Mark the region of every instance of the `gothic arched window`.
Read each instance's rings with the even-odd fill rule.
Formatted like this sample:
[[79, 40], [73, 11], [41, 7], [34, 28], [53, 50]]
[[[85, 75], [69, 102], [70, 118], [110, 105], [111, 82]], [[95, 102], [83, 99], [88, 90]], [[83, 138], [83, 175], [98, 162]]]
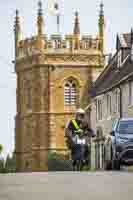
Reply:
[[78, 94], [77, 85], [75, 81], [73, 80], [69, 80], [65, 83], [64, 90], [64, 101], [65, 105], [69, 105], [67, 106], [72, 105], [77, 105], [78, 98]]

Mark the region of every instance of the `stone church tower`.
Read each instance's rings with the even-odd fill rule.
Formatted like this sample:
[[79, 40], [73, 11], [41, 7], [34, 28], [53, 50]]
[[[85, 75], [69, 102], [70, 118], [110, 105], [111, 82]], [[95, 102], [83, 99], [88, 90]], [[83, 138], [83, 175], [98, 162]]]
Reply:
[[47, 171], [47, 164], [48, 152], [53, 151], [65, 154], [67, 149], [66, 148], [64, 138], [64, 129], [67, 121], [74, 116], [75, 110], [79, 107], [85, 108], [89, 102], [89, 96], [88, 91], [92, 83], [97, 77], [103, 68], [104, 62], [104, 25], [103, 4], [100, 8], [99, 23], [99, 32], [95, 38], [93, 38], [89, 35], [85, 35], [81, 36], [78, 12], [75, 13], [73, 33], [63, 37], [57, 34], [52, 34], [49, 39], [43, 30], [44, 26], [44, 19], [42, 11], [42, 4], [39, 2], [37, 21], [37, 34], [33, 37], [22, 40], [21, 35], [21, 25], [18, 11], [16, 11], [15, 26], [14, 25], [15, 41], [15, 69], [17, 76], [17, 89], [16, 93], [17, 97], [17, 109], [15, 135], [15, 148], [17, 167], [17, 171]]

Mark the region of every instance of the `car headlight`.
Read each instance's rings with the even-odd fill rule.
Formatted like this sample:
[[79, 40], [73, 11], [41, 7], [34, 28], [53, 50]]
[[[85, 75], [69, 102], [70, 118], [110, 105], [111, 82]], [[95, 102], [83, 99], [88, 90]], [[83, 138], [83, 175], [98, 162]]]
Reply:
[[122, 145], [118, 144], [116, 146], [116, 152], [121, 152], [123, 149]]
[[117, 138], [116, 141], [116, 152], [121, 152], [123, 149], [123, 144], [128, 140], [124, 138]]

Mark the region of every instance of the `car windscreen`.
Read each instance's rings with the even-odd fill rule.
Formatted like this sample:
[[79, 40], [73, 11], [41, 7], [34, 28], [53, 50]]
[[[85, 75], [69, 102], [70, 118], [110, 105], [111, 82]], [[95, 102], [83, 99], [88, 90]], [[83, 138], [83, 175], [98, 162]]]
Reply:
[[119, 121], [117, 129], [117, 132], [120, 134], [133, 134], [133, 120], [127, 120], [125, 121]]

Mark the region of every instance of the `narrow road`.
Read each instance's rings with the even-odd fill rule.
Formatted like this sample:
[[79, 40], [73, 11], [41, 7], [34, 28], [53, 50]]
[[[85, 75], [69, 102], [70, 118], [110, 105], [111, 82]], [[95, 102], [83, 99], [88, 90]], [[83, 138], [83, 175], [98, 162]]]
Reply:
[[5, 175], [0, 174], [0, 200], [133, 200], [133, 172], [126, 172], [122, 171], [120, 172], [63, 172], [41, 173], [33, 173], [9, 174]]

